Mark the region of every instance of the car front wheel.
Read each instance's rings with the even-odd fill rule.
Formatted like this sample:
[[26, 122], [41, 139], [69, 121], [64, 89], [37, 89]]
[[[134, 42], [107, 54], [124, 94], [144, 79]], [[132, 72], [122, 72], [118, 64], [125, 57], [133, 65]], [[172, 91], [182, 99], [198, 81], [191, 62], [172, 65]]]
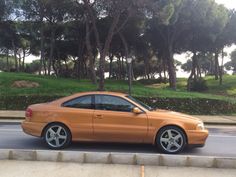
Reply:
[[162, 152], [170, 154], [174, 154], [178, 153], [182, 151], [186, 145], [186, 137], [184, 133], [180, 128], [173, 126], [168, 126], [163, 128], [158, 132], [158, 133], [156, 141], [158, 147]]

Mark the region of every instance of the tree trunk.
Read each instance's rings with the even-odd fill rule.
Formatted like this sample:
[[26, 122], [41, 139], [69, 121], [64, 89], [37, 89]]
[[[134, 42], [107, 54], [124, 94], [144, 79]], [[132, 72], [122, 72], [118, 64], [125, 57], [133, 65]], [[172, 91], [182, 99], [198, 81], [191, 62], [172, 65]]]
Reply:
[[52, 61], [52, 66], [56, 76], [58, 77], [58, 69], [57, 69], [55, 60]]
[[168, 69], [169, 77], [169, 81], [170, 87], [171, 89], [176, 90], [176, 73], [174, 64], [173, 51], [172, 46], [170, 46], [168, 47], [167, 60]]
[[215, 76], [215, 80], [218, 80], [219, 78], [219, 59], [218, 61], [219, 54], [217, 50], [215, 52], [215, 68], [214, 72]]
[[129, 70], [125, 69], [125, 65], [124, 58], [123, 56], [121, 59], [121, 71], [122, 75], [121, 73], [121, 79], [125, 79], [126, 73], [129, 73], [127, 71]]
[[50, 40], [51, 38], [50, 47], [50, 53], [48, 61], [48, 75], [52, 74], [51, 73], [51, 66], [53, 59], [54, 52], [55, 40], [55, 30], [53, 26], [52, 25], [51, 34]]
[[81, 62], [82, 58], [78, 57], [77, 62], [77, 76], [79, 80], [82, 78], [82, 71], [81, 73], [82, 69], [81, 70], [82, 67], [82, 60]]
[[7, 59], [6, 57], [7, 61], [7, 72], [10, 72], [9, 57], [9, 49], [7, 49], [7, 54], [6, 52], [7, 57], [6, 55]]
[[121, 66], [121, 62], [120, 58], [122, 57], [119, 56], [117, 61], [118, 67], [118, 80], [121, 80], [122, 76]]
[[222, 60], [220, 70], [219, 77], [220, 75], [220, 80], [219, 84], [222, 85], [223, 81], [224, 67], [224, 49], [222, 49]]
[[40, 60], [39, 75], [41, 75], [42, 73], [42, 69], [44, 65], [44, 72], [45, 72], [44, 74], [46, 74], [45, 69], [46, 71], [45, 64], [45, 60], [44, 45], [44, 37], [45, 39], [44, 34], [44, 28], [43, 19], [43, 15], [41, 11], [40, 14], [40, 54], [41, 52]]
[[17, 50], [15, 44], [15, 43], [12, 39], [12, 45], [14, 53], [15, 65], [15, 69], [18, 73], [19, 69], [18, 64], [17, 54]]
[[196, 54], [196, 51], [193, 52], [192, 62], [192, 66], [191, 73], [188, 79], [187, 84], [187, 90], [190, 91], [191, 89], [191, 85], [193, 78], [195, 82], [198, 78], [198, 73], [197, 69], [198, 71], [197, 65], [198, 67], [198, 62]]
[[164, 75], [164, 83], [166, 83], [167, 79], [167, 78], [166, 69], [167, 71], [166, 66], [166, 62], [167, 61], [163, 60], [163, 58], [161, 58], [162, 62], [163, 71]]
[[[124, 36], [120, 31], [119, 33], [118, 33], [124, 47], [125, 51], [125, 55], [126, 61], [128, 59], [129, 55], [128, 43], [127, 42]], [[124, 63], [123, 58], [122, 56], [122, 63], [121, 67], [122, 73], [122, 78], [125, 79], [125, 78]], [[128, 63], [127, 65], [127, 72], [128, 70]]]
[[104, 91], [105, 87], [104, 89], [105, 77], [104, 78], [105, 69], [105, 56], [106, 58], [108, 51], [109, 53], [110, 46], [114, 33], [116, 27], [119, 21], [120, 17], [120, 13], [116, 15], [115, 15], [112, 23], [108, 33], [104, 47], [102, 51], [100, 51], [101, 57], [100, 56], [99, 69], [99, 78], [100, 76], [99, 85], [99, 89], [100, 91]]
[[82, 61], [84, 49], [86, 46], [86, 44], [85, 44], [83, 39], [81, 39], [81, 35], [79, 35], [78, 38], [78, 47], [77, 51], [78, 49], [77, 56], [76, 67], [75, 69], [77, 78], [80, 80], [82, 77], [82, 67], [83, 69]]
[[25, 62], [26, 52], [24, 48], [23, 51], [23, 57], [21, 69], [24, 73], [25, 67]]
[[109, 68], [109, 79], [111, 79], [113, 75], [112, 72], [113, 74], [113, 55], [112, 55], [108, 58], [110, 59]]
[[86, 46], [88, 54], [89, 60], [89, 64], [90, 78], [93, 84], [97, 84], [96, 71], [95, 72], [94, 61], [94, 56], [93, 56], [91, 44], [90, 39], [90, 31], [89, 27], [88, 20], [86, 20]]
[[197, 68], [198, 62], [196, 52], [193, 52], [194, 54], [192, 58], [192, 68], [191, 73], [189, 77], [189, 79], [194, 79], [195, 81], [198, 77], [198, 73]]

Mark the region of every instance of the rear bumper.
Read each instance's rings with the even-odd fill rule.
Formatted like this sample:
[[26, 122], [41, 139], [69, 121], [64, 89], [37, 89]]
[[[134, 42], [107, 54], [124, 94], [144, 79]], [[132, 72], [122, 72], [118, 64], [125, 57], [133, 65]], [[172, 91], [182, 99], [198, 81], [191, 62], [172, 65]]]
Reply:
[[40, 137], [41, 137], [42, 133], [43, 130], [46, 125], [46, 123], [31, 122], [29, 121], [23, 121], [21, 125], [22, 128], [25, 133], [33, 136]]
[[198, 147], [203, 147], [205, 144], [207, 138], [209, 134], [208, 130], [190, 130], [186, 132], [187, 134], [188, 140], [188, 144], [189, 146]]

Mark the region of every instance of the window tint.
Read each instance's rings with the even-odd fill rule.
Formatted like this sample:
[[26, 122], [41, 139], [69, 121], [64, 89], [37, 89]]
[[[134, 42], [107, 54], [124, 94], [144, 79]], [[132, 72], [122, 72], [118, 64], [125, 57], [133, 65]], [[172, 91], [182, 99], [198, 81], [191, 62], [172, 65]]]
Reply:
[[65, 107], [77, 108], [86, 109], [93, 109], [92, 102], [92, 96], [82, 96], [67, 102], [62, 105]]
[[96, 95], [95, 98], [95, 108], [99, 110], [105, 110], [118, 111], [127, 112], [131, 112], [134, 107], [134, 105], [124, 99], [118, 97], [105, 95]]

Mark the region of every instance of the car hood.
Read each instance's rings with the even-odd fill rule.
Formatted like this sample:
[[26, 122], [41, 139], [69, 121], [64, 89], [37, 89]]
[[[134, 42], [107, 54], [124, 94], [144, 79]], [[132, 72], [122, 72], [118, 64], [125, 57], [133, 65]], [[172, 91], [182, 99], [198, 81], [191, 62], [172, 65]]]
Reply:
[[158, 116], [174, 119], [178, 119], [178, 120], [180, 119], [196, 121], [201, 122], [203, 121], [201, 120], [200, 119], [193, 116], [177, 112], [166, 110], [158, 109], [154, 111], [150, 111], [148, 114], [149, 116], [156, 117], [160, 117]]

